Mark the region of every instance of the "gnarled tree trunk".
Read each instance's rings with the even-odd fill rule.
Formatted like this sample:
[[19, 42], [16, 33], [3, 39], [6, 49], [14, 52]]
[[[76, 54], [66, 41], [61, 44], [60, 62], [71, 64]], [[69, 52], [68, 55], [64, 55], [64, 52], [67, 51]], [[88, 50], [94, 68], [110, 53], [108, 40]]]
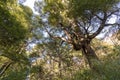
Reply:
[[81, 49], [82, 49], [83, 56], [84, 54], [86, 58], [91, 69], [95, 68], [94, 67], [94, 61], [98, 61], [99, 60], [96, 54], [95, 53], [95, 52], [90, 45], [91, 44], [84, 43], [84, 46], [83, 44]]

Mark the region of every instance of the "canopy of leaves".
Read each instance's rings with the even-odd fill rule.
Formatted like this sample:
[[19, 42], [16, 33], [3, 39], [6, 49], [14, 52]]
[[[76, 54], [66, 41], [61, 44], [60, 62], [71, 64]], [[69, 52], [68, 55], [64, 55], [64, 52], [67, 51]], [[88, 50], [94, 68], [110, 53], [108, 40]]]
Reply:
[[25, 63], [28, 63], [28, 58], [27, 60], [25, 52], [26, 48], [26, 42], [25, 42], [30, 35], [29, 36], [30, 32], [31, 24], [32, 10], [29, 8], [24, 6], [17, 3], [17, 0], [1, 0], [0, 3], [0, 50], [1, 54], [0, 52], [0, 57], [3, 56], [8, 58], [13, 61]]
[[[11, 1], [13, 2], [9, 1], [3, 1], [5, 0], [1, 1], [0, 2], [0, 11], [1, 9], [0, 14], [0, 45], [4, 45], [3, 46], [14, 44], [17, 43], [22, 40], [25, 39], [26, 35], [27, 37], [28, 31], [28, 30], [30, 27], [29, 22], [30, 24], [30, 19], [29, 21], [31, 14], [29, 17], [28, 13], [30, 14], [32, 13], [26, 12], [25, 11], [23, 7], [19, 7], [21, 6], [18, 4], [17, 5], [17, 0]], [[30, 11], [29, 8], [28, 10]]]
[[[4, 0], [0, 2], [0, 56], [0, 75], [2, 72], [7, 67], [8, 67], [7, 71], [0, 78], [2, 80], [15, 80], [19, 79], [23, 80], [27, 77], [31, 78], [33, 80], [47, 80], [80, 80], [78, 79], [85, 80], [96, 80], [96, 79], [100, 80], [105, 79], [105, 80], [110, 79], [108, 80], [119, 79], [120, 75], [118, 71], [119, 67], [119, 54], [120, 48], [119, 46], [113, 47], [103, 45], [104, 43], [99, 40], [95, 39], [93, 39], [93, 43], [91, 44], [94, 49], [101, 58], [103, 63], [103, 64], [98, 63], [98, 65], [96, 62], [96, 69], [100, 72], [97, 72], [90, 70], [83, 59], [82, 51], [76, 51], [72, 50], [71, 44], [67, 43], [67, 40], [72, 42], [76, 44], [80, 44], [79, 47], [81, 44], [81, 42], [84, 46], [84, 42], [82, 42], [83, 38], [85, 39], [91, 37], [91, 35], [84, 35], [87, 28], [91, 29], [91, 25], [93, 27], [101, 27], [102, 26], [98, 26], [103, 22], [105, 23], [107, 22], [106, 18], [106, 14], [111, 16], [114, 12], [119, 11], [114, 4], [118, 1], [116, 0], [62, 0], [45, 0], [45, 7], [44, 4], [38, 4], [37, 6], [42, 5], [42, 8], [44, 5], [44, 15], [41, 14], [37, 16], [32, 17], [32, 22], [31, 19], [32, 13], [31, 9], [22, 5], [17, 4], [17, 0]], [[26, 38], [31, 37], [30, 35], [31, 21], [35, 27], [32, 29], [33, 33], [32, 40], [30, 38], [30, 42], [31, 43], [27, 44], [32, 46], [27, 52], [26, 49], [26, 44], [27, 40], [29, 42]], [[29, 55], [29, 58], [31, 62], [31, 65], [27, 66], [26, 67], [26, 63], [29, 63], [28, 57], [26, 57], [26, 53], [30, 54]], [[77, 26], [79, 30], [77, 30], [79, 31], [75, 30], [75, 20], [78, 20], [77, 24], [83, 24]], [[7, 63], [14, 62], [10, 65], [12, 66], [7, 66], [6, 61]], [[57, 25], [61, 23], [64, 25], [61, 28], [59, 25]], [[97, 32], [96, 28], [90, 33], [93, 34], [96, 30]], [[80, 30], [84, 32], [79, 34], [78, 33]], [[100, 53], [104, 53], [106, 56], [104, 56]], [[69, 33], [68, 37], [67, 35], [67, 31]], [[41, 25], [42, 20], [43, 20], [43, 24]], [[71, 39], [69, 39], [69, 34], [70, 35]], [[21, 0], [20, 4], [21, 2], [26, 0]], [[35, 9], [39, 9], [41, 7], [39, 7]], [[113, 72], [115, 73], [111, 73], [111, 69]], [[51, 25], [53, 26], [55, 27], [51, 27]], [[107, 54], [112, 53], [109, 55]], [[104, 58], [105, 57], [106, 59], [102, 59]], [[91, 75], [94, 74], [95, 76]], [[45, 33], [48, 32], [48, 34]], [[40, 20], [41, 22], [38, 21]], [[84, 23], [79, 23], [82, 22]], [[90, 24], [89, 26], [87, 25]], [[81, 36], [76, 36], [79, 35]], [[80, 37], [83, 36], [85, 37]], [[36, 46], [33, 45], [35, 44]], [[25, 64], [20, 64], [23, 63]], [[66, 79], [63, 78], [65, 77]]]
[[89, 0], [56, 0], [58, 1], [54, 0], [45, 0], [46, 5], [45, 6], [44, 11], [49, 13], [49, 20], [50, 24], [54, 25], [60, 23], [58, 22], [63, 22], [65, 24], [69, 24], [70, 21], [74, 19], [79, 19], [81, 18], [85, 20], [89, 16], [92, 14], [96, 14], [97, 12], [97, 14], [106, 11], [104, 12], [108, 11], [113, 10], [113, 8], [114, 4], [118, 2], [118, 0], [91, 0], [93, 1]]

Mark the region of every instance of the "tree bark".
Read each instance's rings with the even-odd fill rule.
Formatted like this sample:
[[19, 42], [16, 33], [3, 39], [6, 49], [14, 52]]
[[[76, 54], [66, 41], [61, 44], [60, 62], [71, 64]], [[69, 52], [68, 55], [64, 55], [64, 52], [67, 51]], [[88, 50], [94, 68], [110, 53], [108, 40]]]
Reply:
[[99, 61], [99, 60], [96, 54], [95, 53], [95, 52], [90, 45], [91, 44], [87, 44], [85, 43], [82, 47], [82, 52], [84, 56], [85, 54], [85, 58], [86, 58], [89, 65], [91, 69], [94, 69], [95, 65], [94, 67], [94, 63], [95, 61]]

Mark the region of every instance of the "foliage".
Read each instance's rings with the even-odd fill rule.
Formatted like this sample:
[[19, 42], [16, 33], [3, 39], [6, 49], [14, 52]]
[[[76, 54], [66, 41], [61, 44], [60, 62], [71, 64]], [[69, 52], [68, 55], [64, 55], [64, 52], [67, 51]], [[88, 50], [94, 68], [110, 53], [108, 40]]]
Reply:
[[24, 65], [20, 63], [14, 63], [13, 65], [12, 63], [12, 67], [11, 65], [7, 71], [6, 71], [2, 77], [0, 77], [0, 80], [19, 80], [17, 79], [21, 80], [25, 80], [27, 73], [27, 67]]
[[[97, 64], [96, 68], [97, 66], [97, 69], [101, 72], [96, 72], [89, 69], [83, 69], [79, 71], [77, 72], [79, 73], [76, 73], [72, 80], [119, 80], [120, 76], [118, 69], [119, 70], [120, 69], [119, 64], [120, 66], [120, 59], [119, 61], [120, 57], [119, 59], [120, 56], [117, 56], [113, 58], [115, 59], [111, 59], [109, 55], [106, 59], [105, 58], [102, 64]], [[110, 56], [113, 57], [113, 56], [114, 55]]]
[[[94, 0], [95, 1], [86, 0], [82, 1], [84, 0], [57, 0], [59, 1], [51, 0], [45, 0], [45, 4], [42, 9], [43, 9], [44, 14], [49, 15], [45, 17], [47, 18], [46, 22], [43, 21], [43, 26], [50, 37], [55, 39], [59, 39], [66, 43], [71, 44], [73, 49], [77, 51], [81, 50], [83, 55], [85, 56], [91, 68], [93, 67], [92, 61], [93, 57], [94, 59], [98, 59], [97, 55], [96, 55], [94, 50], [92, 49], [91, 44], [92, 40], [103, 31], [105, 27], [113, 27], [119, 27], [119, 13], [120, 9], [118, 5], [119, 0], [111, 0], [113, 1], [107, 0], [98, 0], [97, 2]], [[116, 20], [114, 23], [110, 23], [110, 18], [111, 20], [113, 15], [116, 16]]]
[[[27, 78], [33, 80], [115, 80], [120, 80], [120, 73], [118, 72], [120, 63], [120, 56], [119, 54], [120, 50], [120, 46], [115, 44], [111, 46], [103, 41], [94, 38], [104, 30], [104, 28], [108, 27], [107, 29], [111, 27], [118, 30], [115, 31], [119, 33], [118, 29], [119, 27], [119, 14], [120, 8], [118, 5], [119, 0], [98, 0], [96, 3], [96, 0], [91, 1], [89, 0], [47, 0], [35, 2], [35, 8], [40, 14], [36, 15], [32, 12], [30, 8], [22, 5], [22, 1], [27, 1], [25, 0], [20, 0], [19, 2], [20, 4], [17, 3], [17, 0], [4, 0], [0, 2], [0, 58], [0, 80], [27, 80]], [[100, 58], [100, 62], [89, 55], [95, 56], [95, 51]], [[115, 15], [117, 21], [114, 23], [108, 23]], [[89, 59], [93, 65], [92, 69], [88, 66]], [[104, 53], [106, 55], [101, 55]], [[119, 36], [116, 37], [119, 38]]]
[[4, 4], [1, 0], [0, 4], [1, 2], [0, 7], [1, 10], [0, 15], [1, 15], [0, 18], [1, 16], [0, 20], [1, 18], [0, 22], [1, 26], [0, 29], [1, 27], [0, 31], [1, 29], [0, 33], [1, 37], [0, 35], [1, 38], [0, 39], [1, 45], [8, 45], [16, 43], [19, 41], [23, 40], [26, 36], [27, 34], [27, 29], [29, 29], [28, 24], [29, 23], [27, 19], [27, 14], [25, 13], [23, 13], [23, 9], [21, 8], [20, 7], [20, 6], [15, 3], [16, 4], [12, 4], [9, 2], [5, 2]]
[[93, 15], [94, 17], [96, 13], [97, 14], [105, 12], [113, 10], [113, 8], [112, 8], [114, 4], [118, 2], [118, 0], [101, 0], [95, 1], [97, 0], [92, 1], [88, 0], [56, 0], [58, 1], [52, 0], [45, 0], [46, 6], [45, 4], [44, 11], [46, 13], [48, 12], [50, 14], [48, 19], [49, 23], [56, 26], [57, 25], [60, 23], [64, 24], [65, 26], [69, 26], [69, 23], [74, 20], [79, 19], [81, 20], [82, 18], [83, 22], [87, 23], [85, 21], [90, 19], [90, 16], [92, 19]]
[[[28, 66], [30, 63], [26, 54], [26, 52], [27, 40], [30, 35], [29, 30], [30, 32], [31, 25], [31, 21], [32, 11], [28, 8], [24, 6], [18, 4], [17, 1], [18, 0], [2, 0], [4, 1], [0, 1], [0, 11], [1, 9], [0, 14], [0, 58], [2, 62], [0, 64], [3, 64], [0, 67], [1, 68], [0, 72], [0, 76], [2, 80], [4, 78], [4, 80], [7, 79], [11, 78], [9, 77], [14, 78], [14, 75], [12, 74], [16, 74], [17, 76], [23, 78], [22, 76], [25, 75], [24, 76], [25, 79], [26, 75], [22, 74], [24, 75], [21, 75], [22, 71], [25, 70], [20, 67], [15, 69], [11, 69], [14, 68], [10, 66], [18, 67], [16, 66], [20, 65], [19, 66], [24, 64], [24, 67]], [[25, 11], [24, 8], [26, 8], [30, 11]], [[3, 60], [6, 59], [5, 61]], [[18, 74], [15, 73], [17, 72]], [[19, 71], [16, 71], [17, 70]], [[3, 76], [4, 74], [4, 77]]]
[[[27, 38], [29, 33], [30, 25], [31, 27], [30, 21], [31, 23], [30, 19], [31, 15], [30, 14], [32, 14], [30, 10], [29, 11], [29, 12], [25, 12], [24, 8], [26, 8], [21, 6], [22, 5], [17, 4], [17, 0], [12, 1], [14, 2], [9, 1], [3, 2], [5, 1], [0, 1], [0, 11], [1, 9], [0, 16], [0, 26], [1, 24], [0, 31], [0, 47], [2, 54], [3, 55], [12, 59], [13, 58], [12, 56], [16, 56], [14, 58], [16, 57], [17, 58], [18, 53], [21, 54], [20, 51], [21, 53], [20, 47], [24, 47], [25, 38], [26, 40]], [[17, 60], [15, 59], [13, 59], [13, 60]], [[26, 50], [22, 51], [23, 52]], [[27, 14], [29, 13], [29, 15]]]

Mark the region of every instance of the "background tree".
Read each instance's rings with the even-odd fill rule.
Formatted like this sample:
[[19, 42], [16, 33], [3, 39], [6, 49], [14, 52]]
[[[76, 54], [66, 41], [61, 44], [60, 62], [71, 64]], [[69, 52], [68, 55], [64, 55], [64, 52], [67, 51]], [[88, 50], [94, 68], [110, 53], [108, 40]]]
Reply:
[[[8, 0], [2, 0], [4, 1], [0, 1], [0, 11], [1, 9], [0, 14], [0, 59], [4, 61], [2, 62], [0, 62], [1, 66], [0, 64], [0, 76], [2, 76], [8, 68], [11, 69], [20, 63], [21, 65], [23, 64], [27, 64], [28, 66], [29, 62], [29, 61], [27, 57], [26, 52], [27, 40], [29, 36], [30, 38], [30, 30], [32, 26], [31, 25], [31, 20], [32, 12], [30, 8], [23, 6], [18, 4], [17, 0], [12, 0], [14, 1]], [[13, 67], [9, 67], [12, 65], [14, 65]], [[22, 69], [20, 66], [19, 69]], [[7, 77], [6, 75], [3, 77]], [[27, 8], [27, 12], [26, 10]], [[19, 70], [18, 72], [20, 72]], [[2, 80], [2, 77], [1, 78]]]

